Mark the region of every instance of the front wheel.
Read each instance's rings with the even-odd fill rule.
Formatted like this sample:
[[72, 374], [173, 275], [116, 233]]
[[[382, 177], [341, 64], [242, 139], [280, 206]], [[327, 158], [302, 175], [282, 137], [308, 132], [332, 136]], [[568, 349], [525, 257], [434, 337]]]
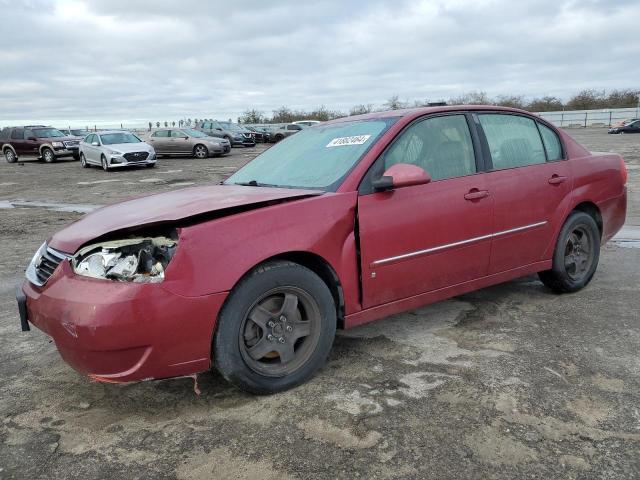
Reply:
[[539, 273], [540, 280], [548, 287], [558, 293], [569, 293], [578, 291], [587, 285], [591, 280], [596, 271], [599, 259], [600, 243], [600, 231], [593, 217], [583, 212], [575, 211], [568, 218], [559, 234], [553, 257], [552, 269]]
[[101, 163], [102, 169], [106, 172], [108, 172], [110, 168], [109, 169], [109, 164], [105, 156], [103, 154], [101, 157]]
[[43, 160], [47, 163], [53, 163], [55, 160], [55, 155], [53, 151], [49, 148], [44, 148], [42, 151], [42, 156]]
[[194, 154], [196, 158], [200, 159], [204, 159], [208, 157], [209, 156], [209, 152], [207, 148], [203, 145], [196, 145], [194, 149]]
[[326, 361], [336, 332], [336, 310], [333, 298], [326, 284], [313, 271], [295, 263], [278, 261], [265, 264], [255, 269], [232, 291], [219, 316], [218, 324], [213, 343], [214, 364], [225, 378], [243, 390], [256, 394], [271, 394], [292, 388], [310, 379]]
[[80, 156], [80, 162], [82, 167], [84, 168], [88, 168], [89, 166], [86, 160], [84, 153], [81, 153]]

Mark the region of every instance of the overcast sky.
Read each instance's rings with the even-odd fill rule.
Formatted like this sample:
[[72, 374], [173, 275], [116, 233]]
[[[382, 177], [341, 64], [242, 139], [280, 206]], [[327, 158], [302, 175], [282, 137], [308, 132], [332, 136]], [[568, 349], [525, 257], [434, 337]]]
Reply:
[[320, 105], [346, 111], [355, 104], [381, 104], [395, 93], [407, 100], [448, 98], [471, 91], [485, 91], [491, 96], [510, 94], [567, 96], [583, 88], [638, 88], [640, 76], [640, 0], [517, 0], [272, 1], [102, 0], [78, 1], [0, 0], [0, 124], [38, 121], [86, 124], [100, 121], [133, 123], [208, 117], [233, 120], [246, 109], [255, 108], [268, 114], [281, 105], [308, 110]]

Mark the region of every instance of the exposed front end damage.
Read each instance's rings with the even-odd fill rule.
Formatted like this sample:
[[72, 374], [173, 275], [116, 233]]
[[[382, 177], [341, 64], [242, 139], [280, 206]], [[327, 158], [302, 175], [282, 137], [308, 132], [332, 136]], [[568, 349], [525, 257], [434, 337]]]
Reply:
[[156, 283], [164, 281], [165, 271], [178, 246], [177, 234], [174, 229], [168, 236], [142, 237], [133, 237], [128, 239], [107, 241], [89, 245], [80, 249], [71, 259], [73, 269], [76, 274], [93, 278], [107, 279], [125, 282], [146, 283]]

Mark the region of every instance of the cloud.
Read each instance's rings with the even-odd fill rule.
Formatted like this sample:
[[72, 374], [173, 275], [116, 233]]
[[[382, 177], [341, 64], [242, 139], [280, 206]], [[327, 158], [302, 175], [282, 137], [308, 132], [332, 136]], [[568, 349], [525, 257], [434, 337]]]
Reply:
[[633, 0], [606, 1], [464, 0], [264, 2], [255, 0], [232, 2], [102, 0], [86, 1], [0, 1], [4, 19], [0, 45], [0, 124], [35, 120], [92, 122], [101, 120], [122, 123], [171, 120], [186, 117], [236, 118], [244, 109], [255, 108], [268, 113], [282, 105], [298, 108], [326, 107], [343, 110], [360, 103], [381, 104], [394, 93], [405, 99], [442, 99], [473, 90], [485, 90], [492, 96], [511, 94], [566, 96], [583, 88], [633, 88], [640, 75], [640, 46], [635, 35], [640, 18], [640, 4]]

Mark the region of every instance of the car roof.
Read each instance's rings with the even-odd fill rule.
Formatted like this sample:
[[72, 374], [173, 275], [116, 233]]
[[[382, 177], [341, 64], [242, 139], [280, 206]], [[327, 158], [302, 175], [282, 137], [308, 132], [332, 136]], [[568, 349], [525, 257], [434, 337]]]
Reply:
[[481, 111], [485, 110], [510, 112], [531, 115], [535, 115], [530, 112], [514, 108], [489, 105], [452, 105], [448, 106], [442, 106], [422, 107], [375, 112], [359, 115], [344, 117], [322, 123], [329, 124], [339, 123], [347, 121], [391, 118], [412, 117], [417, 117], [429, 114], [457, 111]]
[[101, 130], [103, 131], [94, 132], [92, 132], [101, 135], [105, 134], [124, 133], [131, 133], [130, 131], [126, 130]]

